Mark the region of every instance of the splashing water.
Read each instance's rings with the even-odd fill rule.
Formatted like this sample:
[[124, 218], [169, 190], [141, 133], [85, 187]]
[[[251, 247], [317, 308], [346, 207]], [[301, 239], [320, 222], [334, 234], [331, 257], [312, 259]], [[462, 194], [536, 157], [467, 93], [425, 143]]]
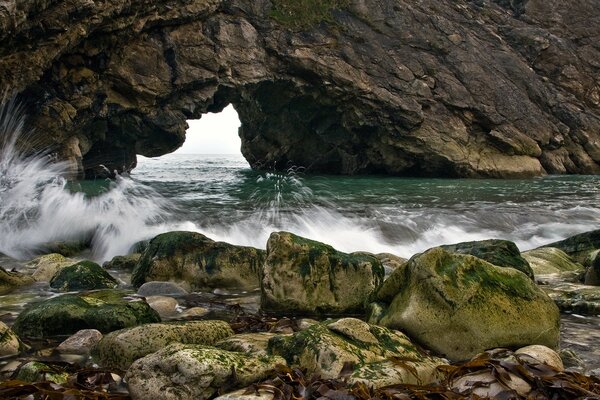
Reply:
[[119, 254], [126, 254], [135, 242], [149, 238], [166, 229], [162, 224], [172, 208], [171, 203], [150, 188], [126, 177], [118, 177], [116, 181], [108, 184], [108, 190], [95, 197], [88, 197], [82, 193], [74, 193], [68, 189], [69, 185], [64, 177], [67, 169], [65, 163], [53, 162], [48, 153], [40, 152], [28, 155], [18, 149], [18, 143], [33, 138], [32, 134], [24, 130], [25, 120], [22, 111], [14, 101], [8, 101], [0, 109], [0, 252], [17, 259], [26, 259], [43, 250], [48, 243], [55, 242], [86, 241], [91, 243], [93, 259], [105, 261]]

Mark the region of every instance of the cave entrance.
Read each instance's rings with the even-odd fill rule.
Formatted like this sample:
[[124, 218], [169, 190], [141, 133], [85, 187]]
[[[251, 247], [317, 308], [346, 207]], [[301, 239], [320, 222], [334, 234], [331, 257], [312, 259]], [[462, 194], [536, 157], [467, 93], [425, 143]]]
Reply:
[[241, 124], [238, 114], [231, 104], [218, 113], [205, 113], [200, 120], [187, 120], [189, 127], [186, 133], [186, 139], [183, 145], [172, 154], [177, 154], [230, 155], [235, 155], [243, 158], [241, 151], [241, 140], [238, 134], [238, 130]]

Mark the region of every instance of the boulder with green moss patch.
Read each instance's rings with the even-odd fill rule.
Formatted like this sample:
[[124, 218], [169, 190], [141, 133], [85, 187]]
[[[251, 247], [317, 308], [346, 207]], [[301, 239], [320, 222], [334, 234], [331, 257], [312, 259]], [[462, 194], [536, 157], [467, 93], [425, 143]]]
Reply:
[[62, 268], [58, 271], [50, 281], [50, 287], [62, 291], [96, 290], [97, 289], [110, 289], [118, 287], [118, 281], [99, 265], [90, 261], [81, 261], [73, 265]]
[[271, 235], [267, 244], [267, 258], [264, 265], [261, 286], [261, 310], [271, 313], [288, 313], [313, 315], [324, 314], [342, 315], [363, 313], [368, 299], [384, 280], [384, 269], [379, 260], [371, 255], [353, 255], [340, 252], [325, 244], [300, 237], [287, 232], [278, 232]]
[[34, 279], [28, 275], [13, 271], [8, 271], [0, 266], [0, 295], [4, 294], [9, 293], [15, 289], [24, 286], [34, 283]]
[[201, 400], [211, 398], [219, 391], [243, 387], [271, 377], [273, 369], [279, 364], [285, 364], [285, 360], [280, 357], [259, 356], [255, 357], [236, 352], [231, 352], [206, 346], [183, 344], [176, 343], [168, 346], [133, 363], [125, 376], [132, 399], [194, 400]]
[[593, 230], [595, 231], [586, 232], [572, 236], [566, 239], [543, 246], [544, 247], [552, 247], [560, 249], [570, 256], [571, 258], [577, 262], [584, 263], [589, 254], [595, 250], [600, 249], [600, 230]]
[[0, 357], [10, 356], [17, 355], [24, 347], [18, 336], [5, 324], [2, 322], [0, 322]]
[[51, 382], [57, 384], [66, 384], [69, 378], [69, 374], [55, 367], [52, 367], [43, 363], [35, 361], [32, 361], [21, 366], [15, 379], [25, 382]]
[[454, 360], [463, 360], [487, 349], [499, 347], [519, 347], [534, 344], [539, 344], [554, 348], [558, 345], [559, 333], [559, 312], [554, 302], [523, 273], [511, 268], [501, 268], [474, 256], [450, 253], [441, 248], [435, 248], [414, 257], [409, 262], [407, 268], [399, 272], [403, 283], [387, 310], [381, 314], [373, 322], [396, 329], [400, 329], [425, 346]]
[[505, 240], [492, 239], [479, 241], [465, 242], [449, 245], [439, 246], [450, 253], [464, 254], [468, 254], [484, 260], [499, 267], [508, 267], [516, 269], [524, 273], [528, 276], [533, 279], [534, 274], [527, 260], [521, 256], [521, 254], [515, 243]]
[[109, 270], [113, 270], [132, 271], [135, 267], [141, 257], [140, 253], [131, 254], [122, 256], [117, 256], [113, 257], [110, 261], [108, 261], [103, 264], [103, 268]]
[[568, 255], [558, 248], [545, 247], [524, 252], [522, 255], [529, 263], [535, 275], [563, 274], [564, 273], [577, 273], [583, 271], [583, 265], [574, 262]]
[[600, 286], [600, 252], [593, 252], [589, 258], [588, 265], [589, 265], [586, 271], [584, 279], [584, 283], [587, 285]]
[[20, 337], [49, 337], [61, 335], [71, 335], [82, 329], [96, 329], [103, 333], [147, 323], [160, 322], [160, 317], [145, 301], [138, 299], [134, 301], [129, 301], [123, 298], [123, 293], [116, 290], [105, 290], [96, 292], [63, 295], [29, 305], [17, 318], [12, 328]]
[[[272, 353], [283, 356], [290, 365], [298, 366], [307, 370], [308, 374], [317, 374], [325, 378], [337, 378], [347, 362], [354, 364], [354, 371], [350, 377], [351, 381], [363, 381], [372, 386], [382, 386], [401, 383], [426, 384], [437, 381], [440, 377], [436, 367], [445, 363], [443, 360], [430, 357], [420, 352], [403, 333], [367, 323], [352, 317], [314, 325], [305, 330], [289, 336], [276, 336], [269, 341], [269, 349]], [[382, 375], [382, 371], [387, 371], [387, 377]], [[403, 361], [394, 365], [395, 360]]]
[[199, 233], [191, 232], [169, 232], [157, 236], [152, 239], [143, 253], [133, 272], [132, 283], [135, 287], [139, 287], [146, 282], [153, 281], [164, 281], [183, 282], [195, 289], [214, 288], [255, 289], [259, 287], [259, 270], [264, 261], [265, 251], [250, 247], [237, 246], [222, 242], [216, 242]]
[[178, 343], [204, 345], [212, 345], [234, 334], [228, 323], [221, 321], [192, 321], [181, 323], [172, 323], [150, 324], [135, 327], [112, 332], [104, 336], [93, 350], [93, 358], [102, 366], [108, 368], [126, 369], [136, 360], [161, 349], [172, 343]]

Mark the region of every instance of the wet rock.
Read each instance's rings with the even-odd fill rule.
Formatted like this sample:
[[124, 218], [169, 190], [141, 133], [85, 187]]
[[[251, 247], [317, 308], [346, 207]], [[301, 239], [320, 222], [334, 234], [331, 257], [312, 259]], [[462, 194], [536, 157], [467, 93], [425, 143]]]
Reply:
[[600, 252], [596, 252], [589, 262], [589, 266], [585, 272], [584, 283], [587, 285], [600, 286]]
[[76, 294], [67, 294], [31, 304], [20, 313], [13, 326], [13, 330], [21, 337], [49, 337], [61, 335], [71, 335], [82, 329], [96, 329], [103, 333], [147, 323], [160, 321], [159, 315], [143, 300], [128, 301], [123, 298], [123, 293], [116, 290], [105, 290], [101, 291]]
[[479, 371], [464, 375], [454, 381], [451, 387], [454, 392], [461, 393], [466, 397], [475, 395], [479, 398], [489, 399], [498, 398], [509, 390], [520, 396], [525, 397], [532, 391], [532, 386], [520, 377], [510, 372], [507, 372], [507, 378], [501, 382], [489, 371]]
[[299, 331], [305, 330], [309, 328], [314, 325], [319, 323], [319, 321], [313, 319], [307, 318], [301, 318], [296, 321], [296, 324]]
[[273, 333], [260, 332], [258, 333], [237, 334], [227, 338], [215, 344], [215, 347], [225, 350], [246, 353], [259, 356], [268, 355], [268, 344], [270, 339], [280, 334]]
[[23, 365], [20, 369], [15, 379], [26, 382], [42, 382], [46, 381], [58, 384], [64, 384], [68, 382], [69, 374], [65, 372], [59, 372], [45, 364], [35, 361], [33, 361]]
[[589, 254], [595, 250], [600, 249], [600, 230], [596, 230], [579, 234], [560, 241], [549, 244], [542, 247], [552, 247], [560, 249], [570, 256], [575, 262], [584, 263]]
[[147, 302], [154, 310], [158, 312], [162, 319], [174, 316], [177, 312], [177, 308], [178, 304], [177, 300], [171, 297], [165, 296], [149, 296], [145, 298]]
[[514, 352], [515, 356], [526, 356], [532, 359], [529, 363], [536, 362], [550, 366], [557, 371], [564, 371], [564, 367], [563, 362], [559, 354], [555, 351], [545, 346], [537, 345], [530, 345], [519, 349]]
[[151, 240], [134, 270], [132, 277], [132, 284], [137, 287], [149, 281], [170, 281], [186, 283], [195, 289], [214, 288], [254, 289], [259, 287], [259, 270], [264, 260], [264, 251], [249, 247], [236, 246], [222, 242], [216, 242], [199, 233], [189, 232], [169, 232], [158, 236]]
[[117, 280], [113, 277], [99, 265], [90, 261], [81, 261], [76, 264], [60, 269], [50, 281], [50, 287], [62, 291], [73, 291], [116, 288], [118, 284]]
[[172, 282], [158, 282], [154, 281], [152, 282], [146, 282], [138, 289], [137, 294], [141, 296], [183, 296], [188, 294], [189, 292], [180, 286]]
[[583, 271], [583, 266], [574, 262], [568, 255], [558, 248], [544, 247], [524, 252], [522, 255], [529, 263], [536, 276], [538, 275], [559, 274], [573, 272], [577, 273]]
[[[349, 378], [351, 382], [366, 382], [370, 385], [381, 386], [404, 383], [425, 384], [437, 381], [440, 377], [436, 367], [445, 363], [444, 360], [426, 356], [419, 351], [403, 333], [368, 324], [352, 317], [314, 325], [307, 329], [289, 336], [276, 336], [269, 341], [269, 351], [284, 357], [290, 365], [296, 365], [307, 370], [307, 374], [317, 374], [326, 379], [338, 377], [346, 362], [355, 364], [354, 372]], [[405, 365], [395, 365], [390, 361], [397, 358], [402, 360]]]
[[75, 264], [77, 261], [63, 256], [63, 255], [56, 253], [44, 255], [29, 262], [26, 266], [26, 268], [35, 270], [32, 275], [36, 281], [49, 282], [56, 273], [63, 268]]
[[54, 253], [59, 254], [65, 257], [72, 257], [80, 253], [89, 247], [87, 242], [73, 241], [71, 242], [56, 242], [46, 243], [43, 247], [44, 253]]
[[403, 258], [390, 253], [381, 253], [375, 254], [367, 252], [355, 252], [350, 255], [363, 255], [372, 256], [376, 258], [380, 261], [383, 266], [385, 270], [385, 277], [389, 276], [394, 270], [406, 264], [407, 260]]
[[364, 255], [351, 255], [337, 251], [330, 246], [285, 232], [272, 233], [267, 244], [267, 255], [262, 274], [261, 297], [261, 309], [266, 312], [273, 313], [307, 314], [311, 315], [360, 313], [364, 312], [365, 304], [374, 291], [382, 284], [384, 276], [384, 269], [379, 261], [375, 257]]
[[584, 370], [585, 366], [585, 363], [579, 355], [575, 351], [568, 349], [564, 349], [559, 352], [564, 367], [570, 370]]
[[439, 246], [448, 252], [460, 254], [468, 254], [484, 260], [499, 267], [508, 267], [516, 269], [524, 273], [531, 278], [534, 279], [534, 274], [527, 260], [521, 256], [519, 249], [513, 242], [505, 240], [490, 239], [488, 240], [458, 243], [453, 245]]
[[56, 349], [59, 353], [68, 354], [76, 354], [85, 355], [89, 354], [94, 346], [101, 340], [103, 336], [101, 332], [95, 329], [83, 329], [68, 338], [60, 344]]
[[109, 270], [113, 270], [132, 271], [141, 257], [141, 253], [136, 253], [123, 256], [115, 256], [112, 260], [108, 261], [103, 264], [103, 268]]
[[193, 307], [183, 311], [179, 314], [178, 318], [183, 319], [193, 319], [200, 318], [205, 316], [211, 311], [206, 308], [202, 307]]
[[255, 357], [235, 352], [197, 345], [178, 344], [170, 345], [133, 363], [126, 375], [129, 391], [133, 399], [151, 399], [158, 398], [166, 400], [199, 400], [211, 398], [220, 390], [227, 388], [233, 389], [246, 386], [269, 377], [277, 364], [285, 364], [285, 360], [279, 357]]
[[223, 321], [191, 321], [183, 323], [173, 323], [149, 324], [117, 331], [107, 334], [103, 338], [93, 350], [93, 357], [102, 367], [126, 370], [134, 361], [164, 348], [171, 343], [179, 343], [201, 345], [212, 345], [234, 334], [229, 325]]
[[594, 286], [587, 286], [579, 284], [562, 282], [541, 286], [548, 295], [557, 305], [561, 311], [587, 315], [595, 315], [600, 314], [600, 287]]
[[18, 272], [8, 271], [1, 267], [0, 268], [0, 295], [4, 294], [9, 293], [15, 289], [20, 287], [25, 286], [32, 284], [35, 280], [31, 276], [23, 274]]
[[499, 347], [519, 347], [538, 343], [556, 349], [559, 336], [559, 312], [552, 300], [523, 273], [511, 268], [500, 268], [474, 256], [450, 253], [438, 247], [411, 258], [406, 269], [398, 271], [403, 283], [387, 310], [370, 321], [392, 328], [402, 330], [427, 347], [454, 360], [465, 360], [487, 349]]
[[17, 355], [24, 347], [19, 338], [7, 325], [0, 321], [0, 357], [10, 356]]

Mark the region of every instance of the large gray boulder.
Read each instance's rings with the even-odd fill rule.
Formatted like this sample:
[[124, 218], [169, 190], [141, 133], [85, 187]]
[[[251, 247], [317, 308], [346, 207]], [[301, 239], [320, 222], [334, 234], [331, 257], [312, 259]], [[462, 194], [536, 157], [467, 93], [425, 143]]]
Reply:
[[303, 238], [287, 232], [277, 232], [271, 234], [267, 244], [267, 257], [262, 271], [261, 292], [261, 310], [271, 313], [316, 314], [336, 314], [361, 313], [365, 311], [365, 305], [372, 294], [382, 284], [385, 273], [380, 261], [372, 256], [360, 254], [348, 254], [337, 251], [332, 247], [319, 242]]
[[425, 346], [454, 360], [463, 360], [487, 349], [499, 347], [518, 347], [535, 344], [557, 348], [559, 336], [559, 311], [553, 301], [526, 275], [512, 268], [502, 268], [470, 255], [452, 254], [438, 247], [411, 258], [406, 268], [397, 270], [397, 293], [387, 308], [371, 317], [372, 322], [403, 331]]
[[132, 284], [136, 287], [142, 286], [145, 282], [156, 281], [173, 281], [195, 289], [216, 288], [247, 289], [255, 289], [259, 287], [259, 269], [264, 261], [265, 251], [250, 247], [236, 246], [222, 242], [216, 242], [199, 233], [191, 232], [169, 232], [157, 236], [151, 240], [135, 267], [132, 276]]
[[125, 378], [127, 382], [130, 394], [134, 400], [147, 399], [178, 400], [200, 400], [212, 398], [219, 390], [243, 387], [270, 377], [275, 367], [279, 364], [285, 365], [285, 361], [282, 357], [256, 356], [249, 356], [241, 353], [228, 351], [205, 346], [175, 343], [134, 362], [127, 372]]

